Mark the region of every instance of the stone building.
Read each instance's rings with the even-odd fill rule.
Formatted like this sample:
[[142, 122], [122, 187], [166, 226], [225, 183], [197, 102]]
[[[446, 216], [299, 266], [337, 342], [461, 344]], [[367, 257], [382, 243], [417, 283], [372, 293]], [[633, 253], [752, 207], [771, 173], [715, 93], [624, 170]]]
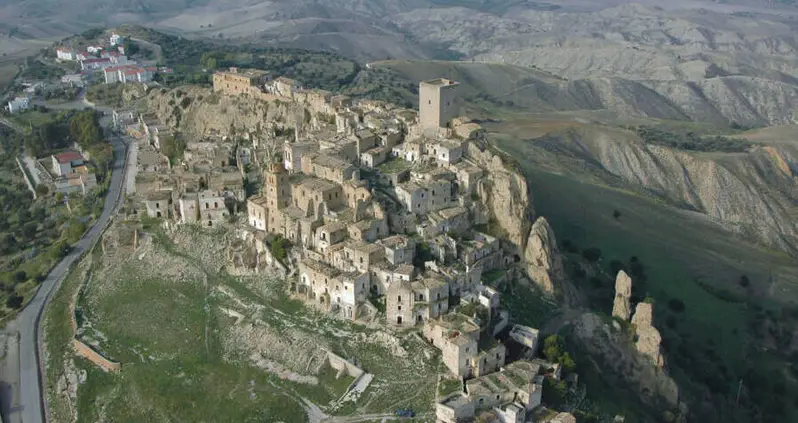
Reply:
[[285, 142], [283, 148], [284, 168], [290, 172], [294, 172], [301, 171], [301, 160], [303, 155], [316, 152], [320, 149], [318, 143], [314, 142], [301, 142], [295, 143]]
[[457, 163], [462, 159], [464, 152], [462, 142], [450, 140], [445, 140], [431, 146], [431, 153], [435, 158], [439, 164], [446, 165], [453, 165]]
[[226, 206], [224, 196], [219, 192], [206, 190], [199, 192], [197, 197], [200, 223], [206, 227], [215, 227], [224, 222], [225, 220], [230, 214]]
[[418, 215], [424, 215], [431, 211], [434, 211], [452, 206], [451, 198], [452, 187], [450, 182], [446, 180], [433, 180], [431, 181], [412, 181], [401, 183], [395, 187], [396, 196], [408, 212]]
[[169, 218], [171, 215], [170, 211], [173, 203], [172, 195], [172, 191], [164, 190], [150, 192], [145, 198], [144, 203], [147, 215], [154, 218]]
[[452, 121], [458, 114], [458, 108], [456, 103], [458, 82], [440, 78], [421, 82], [419, 86], [419, 107], [420, 123], [423, 129], [437, 129], [443, 127], [449, 127]]
[[504, 418], [506, 422], [520, 423], [526, 421], [528, 413], [540, 405], [542, 401], [543, 376], [539, 374], [540, 370], [539, 366], [525, 361], [516, 361], [503, 368], [501, 372], [475, 378], [466, 382], [466, 393], [455, 393], [441, 399], [436, 405], [436, 418], [439, 423], [454, 423], [471, 420], [475, 417], [477, 412], [491, 410], [495, 411]]
[[214, 91], [224, 93], [230, 95], [234, 95], [254, 92], [253, 89], [260, 92], [260, 88], [264, 85], [267, 79], [267, 72], [255, 69], [246, 69], [230, 68], [230, 71], [220, 71], [213, 74], [213, 87]]
[[252, 197], [247, 200], [247, 207], [248, 223], [256, 229], [263, 230], [265, 231], [267, 227], [268, 213], [267, 205], [268, 199], [260, 194]]
[[352, 179], [360, 180], [359, 170], [351, 164], [340, 158], [324, 154], [314, 153], [302, 155], [301, 160], [301, 168], [303, 173], [340, 184]]
[[394, 235], [380, 240], [380, 244], [385, 248], [385, 257], [388, 262], [393, 265], [406, 264], [412, 264], [412, 261], [415, 255], [416, 242], [412, 239], [404, 235]]
[[471, 359], [478, 354], [478, 342], [480, 327], [470, 318], [461, 314], [447, 314], [442, 319], [429, 321], [424, 325], [423, 332], [424, 336], [430, 343], [441, 351], [443, 361], [452, 374], [458, 377], [470, 377], [472, 374]]

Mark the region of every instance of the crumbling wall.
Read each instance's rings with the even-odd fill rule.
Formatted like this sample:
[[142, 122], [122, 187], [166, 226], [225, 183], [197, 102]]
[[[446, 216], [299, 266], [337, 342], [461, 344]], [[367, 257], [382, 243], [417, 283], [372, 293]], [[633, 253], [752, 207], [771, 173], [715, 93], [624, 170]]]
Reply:
[[356, 379], [363, 375], [365, 372], [361, 369], [352, 363], [337, 355], [327, 350], [327, 358], [329, 363], [332, 368], [338, 371], [339, 376], [345, 374], [353, 377]]

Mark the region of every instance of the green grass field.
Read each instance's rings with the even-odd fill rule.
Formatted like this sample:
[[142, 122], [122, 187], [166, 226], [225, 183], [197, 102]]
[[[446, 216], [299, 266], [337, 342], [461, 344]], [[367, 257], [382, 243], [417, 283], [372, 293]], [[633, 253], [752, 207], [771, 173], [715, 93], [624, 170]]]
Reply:
[[[65, 421], [74, 406], [81, 421], [139, 422], [143, 421], [252, 422], [270, 421], [305, 422], [304, 399], [312, 402], [330, 415], [388, 413], [397, 408], [411, 408], [420, 413], [432, 411], [439, 365], [438, 352], [412, 333], [394, 337], [383, 332], [331, 318], [308, 309], [283, 294], [283, 282], [259, 277], [234, 277], [219, 270], [225, 258], [212, 250], [213, 233], [182, 227], [178, 245], [157, 230], [151, 244], [140, 249], [135, 257], [127, 250], [108, 249], [104, 256], [97, 251], [70, 276], [54, 299], [46, 318], [46, 336], [49, 354], [48, 389], [54, 415]], [[265, 344], [251, 348], [248, 339], [232, 337], [234, 327], [247, 329], [251, 325], [288, 338], [308, 339], [312, 343], [285, 353], [298, 357], [325, 348], [353, 361], [375, 377], [356, 403], [348, 402], [332, 407], [355, 379], [349, 376], [337, 378], [334, 370], [324, 363], [315, 375], [319, 384], [292, 382], [255, 365], [249, 358], [252, 351], [259, 351], [265, 357], [274, 352]], [[106, 356], [123, 364], [119, 374], [105, 374], [86, 361], [71, 357], [67, 301], [87, 280], [77, 303], [82, 322], [81, 339], [96, 346]], [[59, 377], [70, 368], [87, 371], [87, 380], [78, 387], [76, 402], [55, 393]], [[234, 310], [246, 317], [239, 323], [224, 311]], [[399, 354], [413, 359], [386, 359]], [[281, 363], [289, 369], [292, 363]]]

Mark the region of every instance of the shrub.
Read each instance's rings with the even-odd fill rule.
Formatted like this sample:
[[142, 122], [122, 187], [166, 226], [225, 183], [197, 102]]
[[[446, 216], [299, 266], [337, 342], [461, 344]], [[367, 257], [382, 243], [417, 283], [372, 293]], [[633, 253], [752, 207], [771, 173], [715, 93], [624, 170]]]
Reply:
[[38, 184], [35, 188], [35, 190], [38, 196], [45, 196], [49, 193], [49, 189], [46, 185], [42, 184]]
[[681, 313], [685, 310], [685, 306], [683, 302], [679, 299], [675, 298], [673, 298], [668, 301], [668, 305], [669, 309], [677, 313]]
[[595, 247], [591, 247], [587, 249], [586, 249], [582, 252], [582, 256], [588, 261], [592, 263], [595, 263], [599, 261], [602, 255], [601, 250]]
[[15, 294], [13, 294], [8, 297], [6, 302], [6, 306], [11, 309], [20, 309], [22, 306], [24, 298], [20, 296]]

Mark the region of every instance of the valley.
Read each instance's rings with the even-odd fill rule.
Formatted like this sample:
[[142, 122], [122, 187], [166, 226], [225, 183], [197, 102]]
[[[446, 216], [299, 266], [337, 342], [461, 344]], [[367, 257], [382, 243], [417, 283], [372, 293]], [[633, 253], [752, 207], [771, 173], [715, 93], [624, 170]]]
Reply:
[[[625, 4], [621, 1], [450, 1], [446, 0], [250, 2], [188, 1], [103, 5], [87, 1], [91, 16], [44, 13], [41, 0], [4, 6], [7, 15], [21, 13], [25, 20], [9, 37], [8, 80], [14, 80], [19, 59], [51, 38], [96, 26], [142, 23], [159, 31], [124, 25], [124, 32], [158, 47], [158, 64], [173, 67], [174, 73], [157, 80], [162, 87], [126, 95], [136, 99], [117, 106], [136, 106], [184, 138], [195, 139], [211, 136], [258, 138], [271, 131], [283, 138], [297, 127], [330, 123], [326, 115], [302, 118], [280, 101], [264, 107], [250, 96], [221, 96], [208, 90], [214, 74], [230, 67], [255, 68], [298, 81], [304, 88], [328, 90], [360, 100], [381, 100], [409, 109], [418, 109], [419, 81], [444, 78], [458, 82], [459, 107], [482, 128], [473, 138], [493, 148], [529, 187], [530, 222], [519, 221], [519, 233], [528, 231], [534, 217], [545, 217], [556, 237], [565, 272], [552, 297], [512, 287], [519, 295], [506, 303], [524, 324], [547, 325], [559, 331], [576, 360], [586, 399], [578, 411], [608, 418], [617, 413], [631, 421], [664, 421], [677, 408], [642, 397], [641, 388], [609, 368], [580, 332], [590, 328], [591, 316], [611, 328], [615, 277], [620, 269], [633, 274], [633, 299], [652, 304], [666, 362], [663, 372], [678, 384], [679, 400], [689, 404], [689, 421], [745, 422], [798, 417], [798, 119], [798, 40], [795, 36], [797, 11], [791, 2], [728, 1]], [[279, 275], [232, 277], [230, 261], [206, 255], [214, 247], [213, 234], [148, 224], [143, 253], [127, 256], [127, 246], [115, 246], [84, 261], [57, 298], [47, 328], [54, 345], [67, 345], [58, 319], [69, 314], [69, 301], [86, 280], [102, 279], [81, 295], [90, 339], [113, 356], [134, 364], [121, 377], [106, 374], [58, 349], [49, 375], [57, 414], [71, 418], [134, 421], [144, 415], [163, 422], [189, 415], [198, 420], [218, 406], [239, 420], [263, 418], [253, 398], [285, 398], [266, 404], [288, 422], [300, 415], [348, 418], [384, 418], [405, 405], [431, 419], [439, 391], [437, 350], [407, 333], [391, 334], [390, 344], [363, 346], [360, 338], [374, 335], [373, 329], [322, 317], [285, 298]], [[268, 317], [277, 313], [291, 327], [316, 327], [295, 342], [310, 339], [342, 356], [364, 360], [376, 379], [363, 400], [341, 401], [347, 385], [322, 367], [312, 374], [322, 385], [286, 380], [267, 373], [242, 350], [230, 350], [243, 337], [252, 342], [252, 331], [285, 329]], [[375, 357], [396, 353], [396, 345], [423, 358], [413, 365], [383, 366]], [[201, 380], [216, 379], [230, 403], [202, 403]], [[161, 322], [174, 323], [165, 329], [181, 334], [170, 340], [145, 330]], [[420, 384], [415, 392], [390, 377], [397, 373]], [[181, 268], [180, 274], [146, 273], [161, 268]], [[169, 400], [166, 391], [185, 389], [184, 397]], [[115, 323], [115, 313], [124, 313], [131, 326]], [[172, 276], [186, 283], [180, 289], [168, 283]], [[74, 395], [71, 384], [88, 376]], [[280, 122], [279, 131], [258, 122]], [[187, 415], [181, 403], [195, 404]], [[137, 312], [152, 306], [152, 316]]]

